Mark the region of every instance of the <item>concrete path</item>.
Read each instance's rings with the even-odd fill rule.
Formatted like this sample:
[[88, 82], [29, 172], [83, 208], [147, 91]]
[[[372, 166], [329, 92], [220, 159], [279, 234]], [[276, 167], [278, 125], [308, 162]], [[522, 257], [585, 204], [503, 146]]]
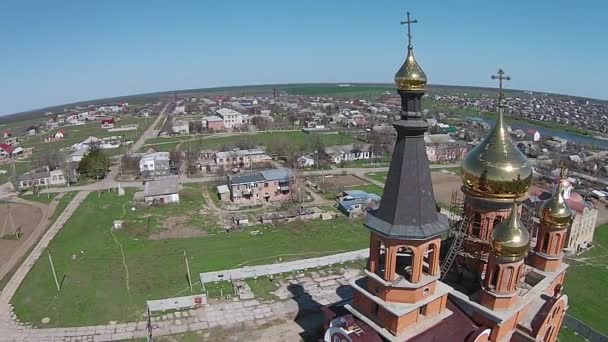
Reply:
[[10, 302], [21, 283], [36, 261], [42, 254], [53, 238], [59, 231], [89, 193], [90, 192], [79, 192], [66, 207], [66, 208], [44, 235], [15, 273], [8, 282], [0, 294], [0, 342], [6, 336], [10, 336], [14, 334], [21, 336], [21, 333], [25, 328], [19, 325], [13, 320], [15, 316], [12, 313], [12, 309]]

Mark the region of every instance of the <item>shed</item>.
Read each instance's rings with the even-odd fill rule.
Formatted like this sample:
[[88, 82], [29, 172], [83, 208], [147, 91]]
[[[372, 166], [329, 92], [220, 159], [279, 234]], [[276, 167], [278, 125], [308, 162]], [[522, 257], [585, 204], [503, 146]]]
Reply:
[[162, 204], [169, 203], [179, 203], [178, 183], [176, 178], [168, 178], [166, 179], [150, 181], [146, 182], [144, 192], [144, 199], [146, 204], [158, 203]]

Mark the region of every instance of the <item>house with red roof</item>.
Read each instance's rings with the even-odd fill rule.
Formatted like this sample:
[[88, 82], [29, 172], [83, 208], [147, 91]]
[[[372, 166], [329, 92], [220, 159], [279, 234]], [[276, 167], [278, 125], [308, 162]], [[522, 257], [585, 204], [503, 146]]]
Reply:
[[65, 134], [64, 130], [61, 129], [57, 131], [53, 136], [54, 139], [64, 139], [65, 135]]
[[8, 138], [12, 136], [12, 132], [9, 130], [5, 130], [3, 133], [3, 138]]
[[113, 117], [109, 117], [111, 118], [106, 118], [102, 119], [101, 123], [101, 127], [104, 128], [113, 128], [115, 124], [115, 121]]
[[11, 157], [15, 149], [14, 147], [9, 145], [5, 143], [1, 143], [3, 144], [0, 144], [0, 158], [7, 158]]

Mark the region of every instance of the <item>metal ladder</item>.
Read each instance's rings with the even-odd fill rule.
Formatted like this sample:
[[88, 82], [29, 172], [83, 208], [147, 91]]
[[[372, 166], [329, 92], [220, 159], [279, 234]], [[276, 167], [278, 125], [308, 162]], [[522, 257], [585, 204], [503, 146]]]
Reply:
[[454, 235], [454, 239], [451, 245], [447, 255], [441, 267], [441, 279], [443, 279], [451, 268], [456, 257], [459, 251], [461, 251], [464, 239], [466, 235], [466, 229], [469, 224], [469, 217], [464, 217], [461, 221], [455, 224], [453, 230]]

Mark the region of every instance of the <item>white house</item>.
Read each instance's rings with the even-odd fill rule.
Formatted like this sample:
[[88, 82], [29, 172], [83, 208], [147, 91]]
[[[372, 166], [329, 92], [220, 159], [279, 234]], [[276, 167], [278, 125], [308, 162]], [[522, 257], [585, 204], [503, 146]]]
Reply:
[[309, 156], [303, 155], [297, 159], [298, 165], [301, 167], [309, 167], [314, 165], [315, 163], [315, 159]]
[[139, 164], [139, 171], [141, 175], [145, 177], [160, 176], [170, 175], [170, 156], [169, 152], [155, 152], [146, 154], [140, 159]]
[[177, 105], [174, 110], [174, 114], [185, 114], [186, 110], [185, 109], [185, 105]]
[[348, 145], [327, 147], [326, 152], [331, 158], [334, 163], [339, 164], [343, 162], [359, 160], [368, 160], [373, 157], [373, 152], [368, 144], [362, 144], [356, 147], [354, 144]]
[[186, 121], [178, 120], [174, 122], [172, 128], [174, 134], [189, 134], [189, 123]]
[[249, 123], [249, 116], [228, 108], [220, 108], [215, 112], [223, 119], [225, 128], [231, 128]]

